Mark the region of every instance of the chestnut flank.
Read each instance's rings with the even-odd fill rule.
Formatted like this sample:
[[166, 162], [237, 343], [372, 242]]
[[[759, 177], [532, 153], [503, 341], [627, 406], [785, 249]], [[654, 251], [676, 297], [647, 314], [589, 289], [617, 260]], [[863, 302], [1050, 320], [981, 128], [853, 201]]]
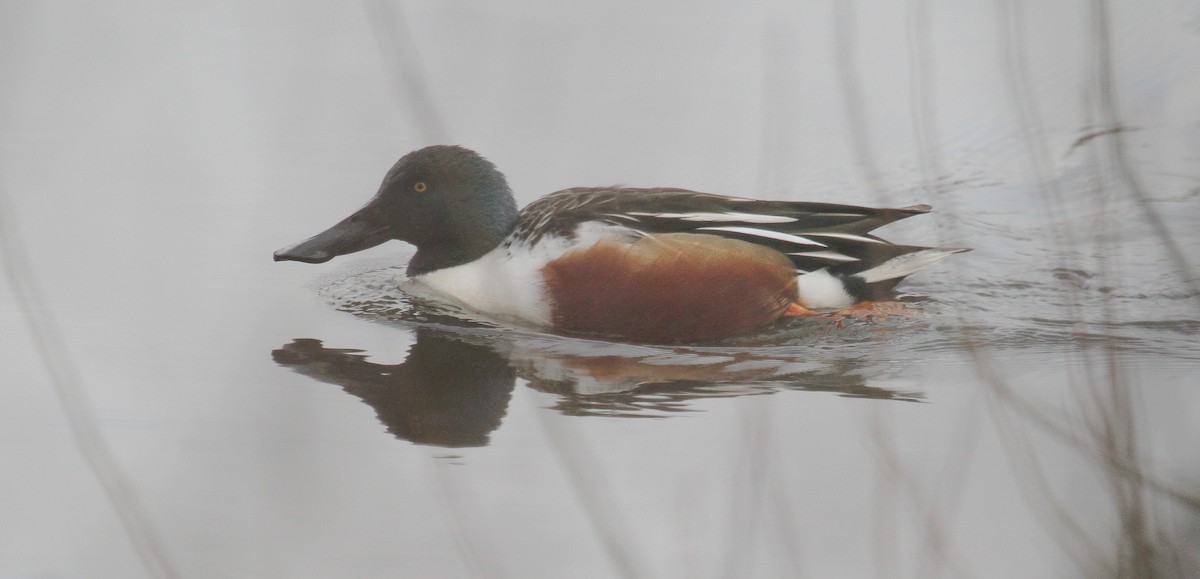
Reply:
[[710, 341], [757, 330], [777, 319], [797, 299], [796, 274], [789, 260], [779, 252], [747, 242], [701, 234], [677, 233], [649, 236], [632, 242], [610, 239], [568, 253], [544, 266], [542, 272], [551, 306], [552, 323], [558, 330], [654, 343]]

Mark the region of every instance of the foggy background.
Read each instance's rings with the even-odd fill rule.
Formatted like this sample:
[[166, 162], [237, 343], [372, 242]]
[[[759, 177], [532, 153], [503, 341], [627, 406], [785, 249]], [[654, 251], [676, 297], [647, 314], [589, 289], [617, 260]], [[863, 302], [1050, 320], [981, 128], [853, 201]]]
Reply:
[[[1188, 1], [908, 2], [427, 2], [0, 3], [0, 522], [0, 577], [856, 577], [1179, 577], [1200, 575], [1200, 399], [1196, 260], [1200, 218], [1200, 6]], [[511, 368], [479, 443], [445, 444], [405, 437], [336, 375], [331, 356], [305, 375], [277, 353], [298, 338], [362, 352], [365, 361], [398, 367], [415, 359], [430, 321], [388, 283], [413, 250], [394, 242], [322, 267], [271, 263], [270, 253], [332, 224], [365, 202], [400, 155], [434, 143], [462, 144], [484, 154], [506, 174], [520, 205], [563, 187], [596, 185], [671, 186], [750, 197], [880, 205], [932, 204], [936, 211], [880, 232], [897, 243], [973, 247], [902, 285], [922, 317], [842, 328], [792, 326], [722, 348], [647, 348], [510, 332], [438, 328], [465, 366]], [[624, 394], [593, 368], [601, 356], [624, 361], [630, 383], [670, 387]]]

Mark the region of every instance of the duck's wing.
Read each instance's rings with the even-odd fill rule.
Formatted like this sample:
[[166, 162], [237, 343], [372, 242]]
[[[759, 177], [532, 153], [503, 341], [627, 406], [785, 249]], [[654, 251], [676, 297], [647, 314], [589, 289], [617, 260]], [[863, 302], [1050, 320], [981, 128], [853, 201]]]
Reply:
[[775, 249], [788, 256], [801, 273], [828, 267], [840, 273], [851, 274], [871, 268], [898, 256], [927, 248], [895, 245], [868, 233], [882, 225], [932, 210], [927, 204], [900, 208], [874, 208], [826, 203], [767, 201], [710, 194], [678, 189], [574, 188], [547, 195], [522, 210], [515, 236], [533, 242], [545, 235], [570, 236], [581, 223], [604, 222], [644, 234], [690, 232], [743, 240]]

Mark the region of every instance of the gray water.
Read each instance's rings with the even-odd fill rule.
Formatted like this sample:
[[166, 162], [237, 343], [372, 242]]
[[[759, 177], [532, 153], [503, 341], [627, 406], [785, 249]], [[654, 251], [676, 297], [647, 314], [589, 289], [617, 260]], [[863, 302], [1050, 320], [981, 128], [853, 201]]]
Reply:
[[[1152, 2], [788, 2], [711, 6], [688, 2], [618, 2], [589, 7], [550, 2], [194, 3], [190, 5], [5, 3], [0, 9], [0, 331], [0, 577], [1033, 577], [1200, 576], [1200, 281], [1195, 274], [1200, 218], [1200, 8], [1185, 1]], [[474, 147], [505, 171], [521, 205], [559, 188], [587, 185], [677, 186], [723, 194], [872, 205], [933, 204], [936, 213], [888, 226], [879, 234], [901, 243], [973, 247], [900, 286], [912, 316], [869, 321], [791, 321], [756, 335], [702, 347], [643, 346], [572, 338], [492, 323], [407, 295], [397, 286], [412, 248], [395, 242], [321, 266], [271, 262], [271, 252], [328, 226], [365, 202], [399, 155], [438, 141]]]

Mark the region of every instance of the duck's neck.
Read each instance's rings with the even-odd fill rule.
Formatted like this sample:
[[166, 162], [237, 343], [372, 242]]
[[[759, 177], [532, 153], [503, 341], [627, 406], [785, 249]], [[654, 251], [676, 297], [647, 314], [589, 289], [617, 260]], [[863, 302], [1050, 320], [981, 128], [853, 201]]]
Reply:
[[448, 268], [473, 262], [494, 249], [499, 245], [500, 239], [487, 244], [440, 243], [419, 248], [415, 255], [409, 262], [407, 268], [408, 277], [413, 277]]
[[505, 188], [502, 195], [491, 196], [492, 202], [455, 210], [455, 222], [434, 239], [417, 244], [417, 252], [406, 267], [409, 278], [472, 262], [498, 247], [515, 228], [518, 220], [518, 212], [511, 193]]

